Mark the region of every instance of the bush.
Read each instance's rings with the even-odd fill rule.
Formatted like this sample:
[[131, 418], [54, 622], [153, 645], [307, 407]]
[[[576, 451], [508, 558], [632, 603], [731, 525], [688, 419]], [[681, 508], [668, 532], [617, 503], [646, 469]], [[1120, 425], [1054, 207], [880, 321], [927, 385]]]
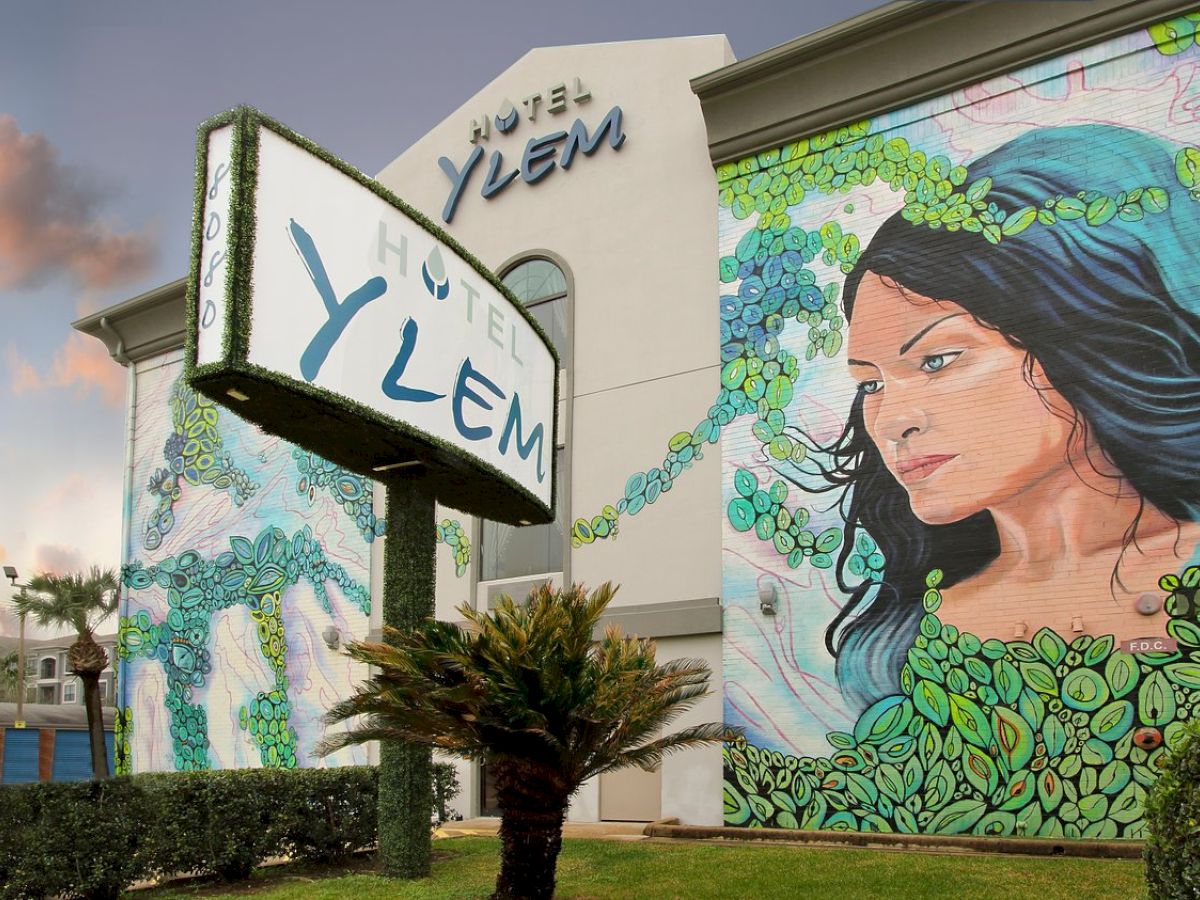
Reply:
[[331, 862], [346, 858], [355, 851], [376, 844], [378, 821], [378, 771], [373, 766], [336, 769], [344, 775], [335, 781], [324, 774], [332, 770], [310, 769], [293, 771], [288, 777], [296, 780], [278, 827], [281, 844], [292, 858], [323, 862]]
[[1186, 737], [1166, 758], [1163, 772], [1152, 789], [1147, 800], [1145, 816], [1148, 836], [1144, 852], [1149, 895], [1155, 898], [1194, 898], [1200, 895], [1200, 724], [1188, 723]]
[[278, 830], [290, 793], [292, 772], [270, 769], [155, 774], [140, 776], [154, 810], [153, 825], [145, 835], [145, 854], [150, 871], [156, 876], [212, 873], [230, 881], [247, 878], [255, 867], [270, 855], [283, 855]]
[[121, 889], [145, 874], [144, 863], [137, 851], [145, 819], [144, 792], [134, 778], [119, 778], [105, 781], [4, 786], [0, 791], [0, 896], [18, 898], [64, 895], [99, 900], [115, 900]]
[[433, 812], [435, 824], [439, 826], [455, 817], [460, 818], [455, 811], [451, 809], [450, 804], [460, 792], [460, 787], [455, 768], [452, 764], [440, 763], [433, 763], [432, 768]]
[[[266, 769], [138, 775], [97, 782], [0, 785], [0, 899], [57, 896], [113, 900], [122, 888], [141, 878], [182, 874], [214, 874], [230, 880], [244, 878], [268, 856], [281, 856], [327, 863], [377, 842], [378, 771], [366, 766], [323, 769], [276, 770]], [[434, 783], [440, 785], [433, 812], [436, 816], [458, 792], [451, 765], [434, 765]]]

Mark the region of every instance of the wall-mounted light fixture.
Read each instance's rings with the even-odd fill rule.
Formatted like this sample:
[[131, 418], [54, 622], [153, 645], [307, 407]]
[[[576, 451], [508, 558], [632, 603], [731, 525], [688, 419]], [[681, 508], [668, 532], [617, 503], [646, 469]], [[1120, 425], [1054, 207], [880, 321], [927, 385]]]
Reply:
[[1147, 616], [1155, 615], [1162, 608], [1162, 603], [1159, 597], [1155, 594], [1147, 592], [1141, 594], [1136, 601], [1135, 607], [1138, 613]]
[[1026, 633], [1028, 627], [1026, 622], [1022, 621], [1019, 621], [1014, 624], [1013, 635], [1014, 638], [1022, 638]]
[[340, 645], [340, 631], [335, 625], [329, 624], [321, 633], [322, 638], [330, 650], [336, 651]]
[[1071, 624], [1073, 633], [1082, 633], [1084, 630], [1084, 622], [1081, 615], [1072, 616]]
[[758, 596], [761, 613], [765, 616], [775, 616], [777, 613], [777, 605], [778, 595], [776, 585], [771, 581], [760, 581], [758, 588]]

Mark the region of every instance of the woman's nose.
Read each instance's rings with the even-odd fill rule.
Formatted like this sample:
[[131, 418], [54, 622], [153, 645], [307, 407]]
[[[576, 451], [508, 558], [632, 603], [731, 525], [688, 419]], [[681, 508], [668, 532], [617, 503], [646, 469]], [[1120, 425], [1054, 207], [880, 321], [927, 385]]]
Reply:
[[876, 431], [883, 439], [893, 443], [898, 443], [911, 438], [920, 433], [928, 427], [926, 412], [915, 396], [901, 385], [893, 383], [883, 393], [882, 400], [876, 420]]

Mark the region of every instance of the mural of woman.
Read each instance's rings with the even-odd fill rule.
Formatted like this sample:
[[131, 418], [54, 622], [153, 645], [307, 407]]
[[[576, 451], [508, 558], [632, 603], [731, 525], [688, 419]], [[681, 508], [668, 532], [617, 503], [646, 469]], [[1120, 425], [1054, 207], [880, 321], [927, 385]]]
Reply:
[[[1185, 568], [1200, 541], [1200, 280], [1194, 248], [1200, 238], [1200, 204], [1178, 183], [1172, 147], [1157, 138], [1111, 125], [1034, 129], [972, 163], [968, 178], [1006, 225], [987, 235], [954, 227], [933, 228], [910, 208], [885, 220], [845, 282], [843, 302], [849, 330], [846, 362], [858, 387], [843, 434], [810, 458], [826, 457], [822, 475], [841, 494], [846, 533], [837, 578], [849, 599], [826, 633], [844, 695], [864, 707], [896, 692], [900, 668], [919, 626], [928, 574], [941, 569], [942, 619], [983, 639], [1020, 637], [1044, 626], [1068, 637], [1074, 631], [1125, 638], [1164, 633], [1165, 613], [1149, 618], [1135, 609], [1142, 593], [1159, 595], [1159, 577]], [[874, 538], [887, 562], [881, 579], [852, 584], [845, 566], [861, 530]]]

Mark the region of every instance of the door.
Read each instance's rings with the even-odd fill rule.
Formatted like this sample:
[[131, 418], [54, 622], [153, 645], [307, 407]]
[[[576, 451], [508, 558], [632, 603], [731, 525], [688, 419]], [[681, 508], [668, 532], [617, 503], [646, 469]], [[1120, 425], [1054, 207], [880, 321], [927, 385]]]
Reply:
[[38, 758], [40, 729], [24, 729], [8, 728], [5, 732], [3, 747], [4, 751], [2, 777], [0, 779], [5, 783], [20, 783], [35, 782], [39, 780]]
[[628, 767], [624, 769], [600, 775], [600, 819], [606, 821], [650, 822], [661, 818], [661, 768], [648, 772], [636, 767]]

